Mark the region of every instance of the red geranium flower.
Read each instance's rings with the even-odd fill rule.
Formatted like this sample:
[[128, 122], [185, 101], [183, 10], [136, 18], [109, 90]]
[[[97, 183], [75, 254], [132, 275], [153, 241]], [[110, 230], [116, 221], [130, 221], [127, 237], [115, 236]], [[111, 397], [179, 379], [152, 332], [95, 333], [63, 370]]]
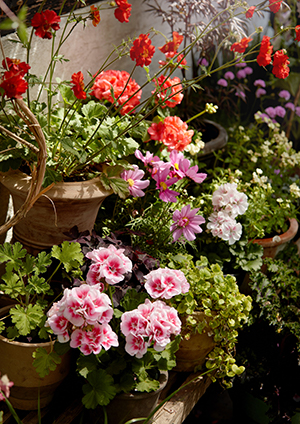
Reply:
[[165, 44], [164, 46], [160, 47], [159, 48], [160, 51], [165, 54], [167, 58], [171, 58], [175, 56], [179, 47], [179, 46], [183, 40], [184, 36], [180, 35], [175, 31], [171, 34], [173, 35], [173, 40]]
[[27, 81], [25, 81], [23, 77], [19, 74], [14, 73], [14, 71], [6, 71], [2, 79], [0, 86], [4, 91], [4, 95], [5, 95], [9, 98], [16, 98], [21, 99], [22, 97], [21, 95], [27, 91], [28, 85]]
[[276, 52], [275, 52], [273, 60], [273, 66], [272, 73], [278, 78], [284, 79], [285, 78], [289, 75], [290, 68], [288, 66], [290, 63], [288, 56], [286, 55], [284, 50], [280, 50]]
[[131, 14], [131, 9], [132, 5], [127, 2], [129, 1], [125, 0], [115, 0], [116, 3], [118, 7], [115, 11], [114, 14], [115, 16], [121, 23], [125, 22], [129, 22], [129, 18]]
[[152, 90], [152, 94], [156, 93], [156, 101], [163, 101], [162, 108], [169, 107], [174, 107], [179, 104], [180, 104], [183, 98], [182, 89], [182, 85], [179, 83], [181, 82], [179, 77], [175, 77], [172, 79], [162, 75], [155, 81], [156, 86], [160, 88], [158, 92]]
[[16, 75], [24, 76], [28, 71], [31, 67], [25, 62], [20, 62], [20, 60], [18, 59], [11, 59], [7, 57], [6, 56], [6, 60], [3, 59], [2, 64], [3, 68], [4, 68], [12, 72]]
[[233, 51], [240, 53], [244, 53], [246, 49], [247, 48], [250, 41], [252, 41], [253, 40], [249, 37], [243, 37], [240, 42], [237, 42], [233, 43], [230, 50]]
[[130, 56], [133, 61], [136, 61], [136, 65], [139, 66], [143, 67], [144, 65], [147, 66], [151, 63], [151, 59], [153, 56], [155, 51], [155, 47], [151, 44], [151, 40], [149, 38], [149, 34], [141, 34], [138, 38], [134, 40], [132, 48], [130, 50]]
[[73, 91], [76, 98], [81, 99], [86, 99], [86, 93], [84, 90], [84, 85], [83, 81], [84, 79], [83, 75], [81, 71], [77, 72], [79, 73], [73, 73], [71, 80], [71, 82], [75, 85], [72, 87], [72, 91]]
[[252, 18], [253, 15], [256, 7], [255, 6], [251, 6], [247, 11], [245, 15], [247, 19], [248, 18]]
[[277, 13], [279, 11], [282, 1], [283, 0], [269, 0], [269, 6], [270, 10], [274, 13]]
[[295, 40], [298, 41], [300, 41], [300, 25], [297, 25], [295, 28], [296, 36]]
[[44, 39], [51, 39], [52, 37], [51, 29], [55, 31], [57, 31], [60, 27], [58, 23], [59, 23], [61, 19], [60, 18], [56, 13], [55, 11], [49, 10], [45, 10], [40, 13], [38, 12], [35, 14], [31, 21], [31, 25], [36, 29], [35, 34], [37, 36]]
[[257, 62], [259, 65], [260, 66], [266, 66], [271, 63], [272, 58], [271, 55], [273, 51], [273, 47], [270, 42], [270, 37], [264, 35], [261, 43], [260, 50], [259, 54], [257, 58]]
[[170, 116], [165, 118], [164, 122], [152, 123], [151, 127], [147, 130], [152, 140], [156, 140], [162, 142], [168, 149], [170, 151], [172, 150], [183, 151], [187, 145], [191, 143], [194, 132], [193, 130], [188, 130], [188, 125], [184, 122], [177, 116]]
[[100, 18], [100, 13], [98, 9], [93, 5], [90, 6], [91, 11], [91, 15], [92, 21], [93, 26], [96, 27], [99, 23], [101, 19]]

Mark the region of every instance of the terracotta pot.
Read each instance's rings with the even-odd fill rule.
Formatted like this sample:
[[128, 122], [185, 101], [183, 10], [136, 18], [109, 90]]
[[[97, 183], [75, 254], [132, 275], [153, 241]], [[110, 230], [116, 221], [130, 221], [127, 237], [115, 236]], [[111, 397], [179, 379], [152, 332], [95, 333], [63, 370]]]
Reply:
[[[196, 331], [192, 333], [190, 338], [187, 340], [184, 338], [181, 340], [178, 351], [176, 353], [176, 367], [172, 370], [182, 372], [194, 372], [195, 367], [200, 367], [206, 362], [206, 358], [209, 353], [214, 348], [215, 344], [212, 337], [207, 334], [207, 331], [200, 334]], [[200, 312], [194, 312], [193, 317], [199, 321], [205, 317], [204, 313]], [[183, 330], [182, 335], [184, 336], [185, 332]], [[183, 319], [180, 320], [184, 321]]]
[[[148, 417], [155, 408], [157, 406], [160, 394], [166, 385], [168, 380], [168, 371], [162, 371], [159, 379], [160, 385], [159, 389], [155, 391], [147, 393], [148, 392], [123, 393], [116, 396], [109, 404], [106, 408], [108, 417], [108, 422], [112, 424], [123, 424], [127, 421], [134, 418]], [[154, 421], [150, 420], [149, 423]]]
[[290, 226], [288, 230], [284, 233], [280, 235], [276, 236], [272, 238], [257, 239], [252, 242], [259, 244], [263, 247], [263, 258], [267, 257], [274, 258], [278, 252], [284, 248], [286, 244], [290, 241], [296, 236], [298, 229], [298, 221], [294, 218], [289, 220], [290, 222]]
[[[0, 371], [1, 375], [6, 374], [10, 380], [15, 383], [10, 390], [10, 395], [9, 399], [14, 408], [24, 410], [34, 410], [38, 409], [38, 397], [40, 397], [40, 407], [42, 408], [48, 405], [52, 399], [55, 391], [70, 371], [70, 351], [61, 357], [61, 363], [57, 365], [56, 369], [52, 371], [45, 378], [40, 378], [33, 364], [33, 359], [32, 355], [38, 347], [43, 348], [49, 353], [52, 348], [53, 342], [37, 343], [24, 343], [10, 340], [0, 335]], [[4, 316], [11, 307], [10, 305], [0, 309], [0, 316]]]
[[[99, 178], [80, 182], [64, 182], [55, 184], [46, 194], [40, 197], [22, 220], [13, 227], [13, 240], [21, 242], [28, 251], [32, 254], [36, 254], [40, 251], [50, 248], [54, 245], [59, 244], [65, 240], [71, 240], [74, 238], [69, 234], [71, 229], [76, 226], [79, 232], [90, 231], [93, 229], [99, 208], [105, 198], [110, 195], [113, 191], [108, 191], [103, 188]], [[24, 202], [29, 188], [31, 177], [19, 171], [12, 171], [1, 175], [1, 183], [10, 191], [13, 200], [14, 210], [17, 211]]]

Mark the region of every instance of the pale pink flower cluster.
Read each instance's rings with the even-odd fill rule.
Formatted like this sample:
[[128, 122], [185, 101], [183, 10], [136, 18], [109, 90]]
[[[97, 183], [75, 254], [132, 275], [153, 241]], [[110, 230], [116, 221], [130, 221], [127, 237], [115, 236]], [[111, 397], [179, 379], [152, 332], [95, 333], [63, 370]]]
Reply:
[[155, 299], [160, 298], [169, 299], [177, 295], [182, 294], [188, 292], [190, 287], [183, 272], [179, 270], [170, 269], [166, 268], [161, 268], [152, 271], [145, 276], [146, 281], [145, 284], [145, 288], [148, 293], [151, 297]]
[[0, 401], [4, 401], [5, 399], [9, 398], [10, 394], [10, 387], [11, 387], [15, 384], [9, 380], [7, 375], [5, 373], [0, 379]]
[[176, 335], [180, 334], [181, 328], [181, 323], [176, 309], [167, 305], [162, 301], [159, 300], [152, 303], [149, 299], [146, 299], [144, 303], [139, 305], [137, 309], [124, 313], [121, 318], [121, 331], [124, 335], [126, 339], [125, 351], [130, 355], [141, 359], [146, 353], [148, 348], [153, 344], [153, 348], [157, 351], [163, 351], [167, 345], [171, 340], [171, 335]]
[[64, 294], [61, 300], [53, 304], [47, 315], [46, 325], [50, 327], [60, 343], [65, 343], [69, 341], [72, 348], [79, 348], [84, 355], [88, 355], [92, 353], [97, 354], [104, 348], [106, 350], [113, 346], [118, 346], [118, 339], [109, 324], [108, 324], [113, 316], [113, 311], [110, 299], [106, 294], [101, 292], [99, 283], [93, 286], [87, 284], [83, 284], [78, 287], [64, 290]]
[[212, 235], [220, 238], [226, 241], [231, 245], [240, 239], [242, 232], [242, 225], [236, 221], [236, 217], [245, 213], [248, 207], [247, 196], [237, 190], [237, 183], [227, 183], [220, 186], [213, 194], [212, 199], [212, 203], [214, 207], [214, 211], [208, 218], [209, 223], [207, 224], [207, 228], [212, 231]]
[[[87, 284], [93, 285], [99, 283], [103, 279], [107, 284], [113, 285], [118, 283], [123, 280], [126, 273], [131, 272], [132, 268], [132, 263], [130, 259], [124, 255], [124, 249], [117, 248], [113, 245], [106, 248], [102, 247], [99, 248], [87, 253], [86, 257], [92, 260], [92, 263], [89, 269], [86, 279]], [[103, 284], [102, 289], [103, 291]]]

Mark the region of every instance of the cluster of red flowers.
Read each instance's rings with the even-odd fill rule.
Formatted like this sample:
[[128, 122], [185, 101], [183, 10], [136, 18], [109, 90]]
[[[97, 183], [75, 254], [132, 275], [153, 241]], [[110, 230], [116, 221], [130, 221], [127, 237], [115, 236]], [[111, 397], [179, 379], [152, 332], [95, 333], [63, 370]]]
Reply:
[[1, 78], [0, 88], [4, 91], [4, 95], [10, 98], [22, 98], [22, 94], [24, 94], [28, 88], [28, 84], [24, 77], [30, 68], [30, 66], [24, 62], [21, 62], [18, 60], [7, 58], [2, 62], [2, 65], [6, 71]]
[[99, 24], [101, 19], [100, 18], [100, 13], [98, 9], [93, 5], [90, 6], [91, 13], [91, 17], [93, 26], [95, 27]]
[[96, 76], [94, 83], [92, 87], [91, 95], [95, 96], [99, 100], [104, 99], [119, 106], [123, 106], [120, 111], [121, 115], [129, 113], [140, 103], [141, 93], [140, 86], [130, 77], [129, 73], [125, 71], [108, 70], [102, 72]]
[[161, 106], [163, 108], [168, 107], [172, 108], [181, 103], [183, 97], [182, 90], [183, 90], [180, 79], [181, 78], [175, 77], [172, 79], [165, 76], [161, 74], [155, 82], [157, 88], [159, 88], [159, 91], [156, 90], [152, 91], [152, 94], [156, 94], [156, 102], [160, 101], [162, 103]]
[[193, 130], [188, 130], [188, 125], [184, 122], [177, 116], [170, 116], [165, 118], [163, 122], [156, 123], [152, 123], [151, 127], [147, 130], [152, 140], [160, 141], [167, 147], [169, 151], [174, 150], [183, 151], [187, 145], [191, 143], [194, 132]]
[[81, 71], [77, 72], [79, 73], [75, 73], [72, 75], [71, 82], [75, 85], [72, 87], [72, 91], [73, 91], [76, 98], [84, 100], [86, 97], [87, 96], [85, 91], [84, 90], [84, 85], [83, 81], [84, 79], [83, 75]]
[[155, 47], [151, 44], [151, 40], [149, 38], [149, 34], [141, 34], [138, 38], [134, 40], [133, 45], [130, 50], [130, 56], [133, 61], [136, 61], [136, 65], [141, 67], [149, 65], [153, 56], [155, 51]]
[[249, 37], [243, 37], [240, 42], [237, 42], [233, 43], [230, 49], [232, 51], [234, 51], [240, 53], [244, 53], [246, 49], [247, 48], [250, 41], [252, 41], [253, 40]]
[[260, 66], [266, 66], [271, 63], [272, 59], [272, 58], [273, 47], [270, 42], [270, 37], [266, 36], [263, 36], [261, 43], [259, 55], [257, 57], [257, 62], [259, 65]]
[[125, 22], [129, 22], [129, 18], [131, 14], [131, 4], [128, 3], [128, 0], [115, 0], [115, 4], [116, 3], [118, 7], [115, 10], [114, 14], [117, 19], [122, 23]]
[[276, 13], [279, 11], [282, 1], [283, 0], [269, 0], [269, 10], [270, 8], [271, 12]]
[[296, 36], [295, 40], [298, 41], [300, 41], [300, 25], [297, 25], [295, 28]]
[[[178, 34], [175, 30], [172, 34], [173, 36], [173, 40], [168, 42], [163, 46], [158, 48], [160, 51], [165, 54], [165, 55], [167, 59], [171, 59], [178, 54], [178, 49], [183, 40], [183, 36]], [[185, 59], [183, 54], [179, 54], [177, 57], [177, 62], [181, 64], [180, 65], [179, 67], [184, 66], [187, 64], [186, 59]], [[167, 62], [163, 61], [159, 61], [160, 65], [162, 66], [166, 65]]]
[[50, 10], [46, 10], [41, 12], [42, 13], [37, 12], [32, 19], [31, 22], [32, 27], [36, 30], [35, 35], [41, 38], [46, 39], [50, 39], [52, 38], [52, 34], [51, 29], [55, 31], [56, 31], [60, 28], [59, 23], [61, 19], [60, 18], [56, 13], [55, 11]]

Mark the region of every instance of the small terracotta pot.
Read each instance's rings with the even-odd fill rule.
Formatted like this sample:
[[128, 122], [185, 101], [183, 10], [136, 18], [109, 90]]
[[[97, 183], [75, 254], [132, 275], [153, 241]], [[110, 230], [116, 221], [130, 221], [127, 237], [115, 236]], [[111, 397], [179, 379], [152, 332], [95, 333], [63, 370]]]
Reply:
[[[78, 182], [65, 182], [57, 183], [36, 201], [34, 205], [20, 222], [13, 227], [13, 240], [21, 242], [30, 254], [36, 254], [42, 250], [45, 250], [61, 243], [65, 240], [71, 240], [74, 238], [69, 234], [71, 229], [76, 226], [79, 232], [87, 231], [91, 232], [95, 223], [99, 208], [105, 198], [110, 195], [113, 191], [108, 191], [103, 188], [99, 178], [95, 178], [90, 180]], [[1, 175], [1, 183], [11, 192], [15, 213], [25, 201], [30, 185], [31, 177], [19, 171], [11, 171]]]
[[[40, 407], [42, 408], [48, 405], [52, 399], [57, 388], [62, 382], [69, 372], [70, 366], [70, 352], [62, 356], [61, 363], [57, 365], [56, 369], [52, 371], [44, 378], [40, 378], [33, 364], [33, 359], [32, 355], [38, 347], [46, 349], [48, 353], [52, 348], [53, 342], [37, 343], [24, 343], [10, 340], [0, 335], [0, 371], [1, 375], [7, 375], [10, 381], [14, 381], [14, 385], [10, 388], [10, 395], [9, 400], [14, 408], [24, 410], [34, 410], [38, 409], [38, 397], [40, 397]], [[0, 310], [0, 316], [4, 316], [9, 310], [11, 306], [6, 306]]]

